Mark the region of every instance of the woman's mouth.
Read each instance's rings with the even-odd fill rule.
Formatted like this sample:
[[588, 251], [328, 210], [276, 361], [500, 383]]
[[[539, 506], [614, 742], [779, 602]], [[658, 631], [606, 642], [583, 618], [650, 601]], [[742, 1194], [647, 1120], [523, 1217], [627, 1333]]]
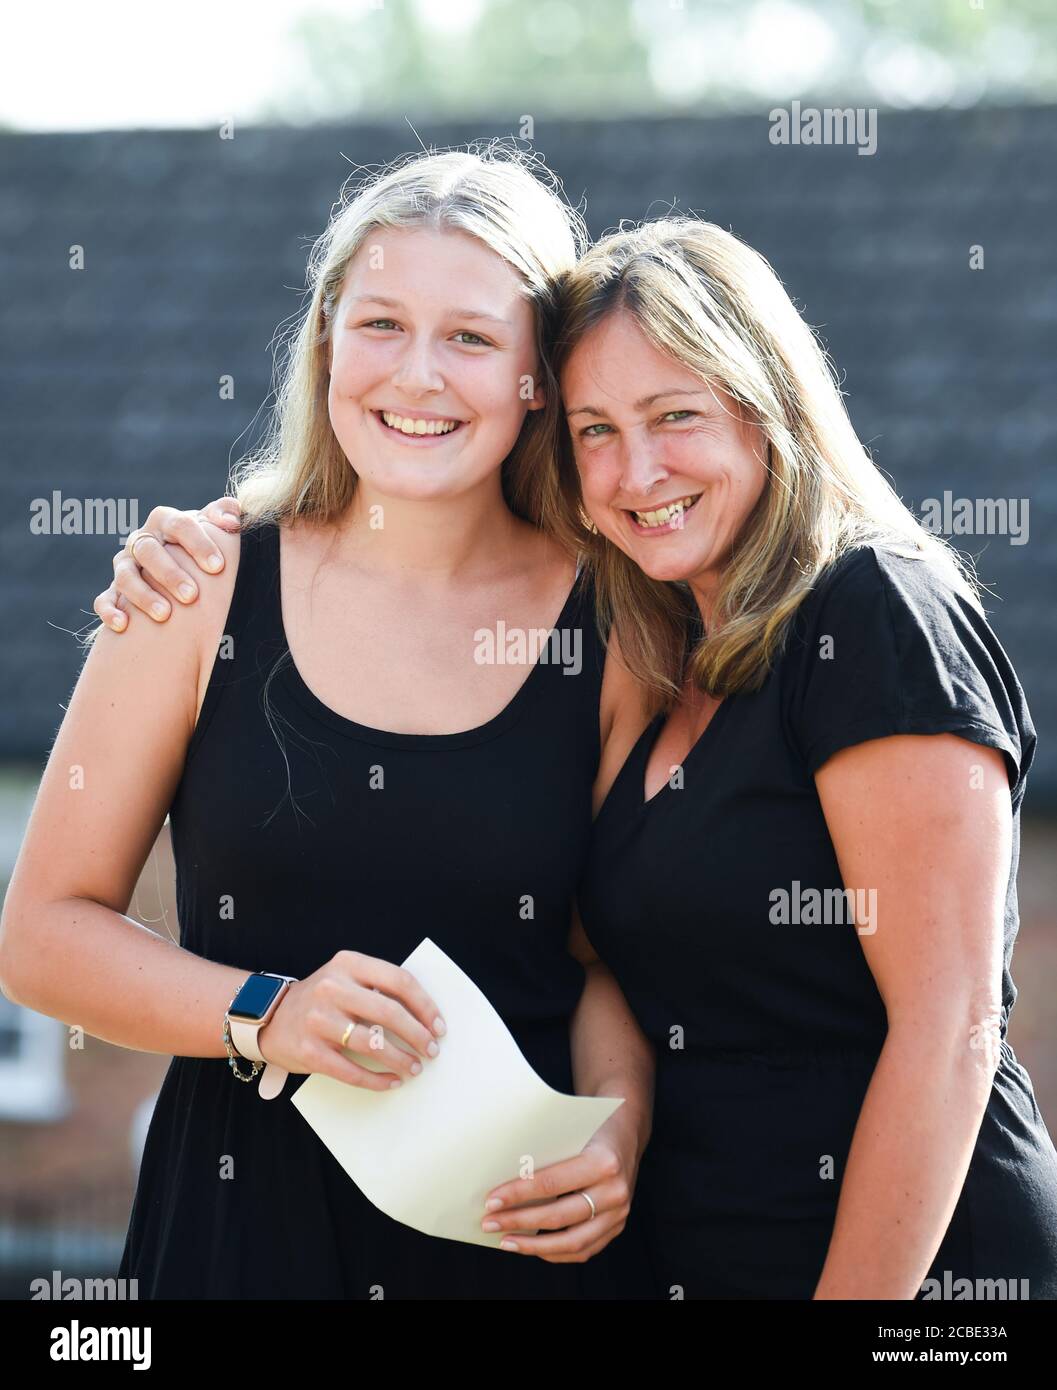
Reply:
[[687, 514], [691, 511], [702, 494], [697, 494], [678, 498], [649, 511], [638, 511], [630, 509], [624, 509], [634, 533], [644, 535], [660, 535], [683, 529]]
[[436, 441], [454, 433], [464, 426], [465, 422], [455, 418], [403, 415], [385, 410], [376, 410], [371, 412], [378, 420], [382, 428], [390, 434], [396, 435], [407, 441]]

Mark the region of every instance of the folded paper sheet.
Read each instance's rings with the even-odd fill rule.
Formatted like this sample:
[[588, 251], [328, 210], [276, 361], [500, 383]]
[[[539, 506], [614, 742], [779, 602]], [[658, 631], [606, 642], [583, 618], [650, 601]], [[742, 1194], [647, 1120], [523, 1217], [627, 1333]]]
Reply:
[[[315, 1072], [293, 1094], [291, 1100], [366, 1197], [385, 1214], [426, 1234], [497, 1248], [504, 1234], [481, 1231], [486, 1193], [501, 1183], [525, 1175], [528, 1161], [535, 1170], [578, 1155], [594, 1133], [624, 1101], [619, 1099], [568, 1096], [555, 1091], [536, 1075], [498, 1014], [475, 983], [427, 937], [403, 963], [435, 1000], [448, 1027], [436, 1059], [423, 1059], [423, 1071], [389, 1092], [368, 1091]], [[351, 1058], [375, 1071], [387, 1069], [374, 1057], [347, 1051]]]

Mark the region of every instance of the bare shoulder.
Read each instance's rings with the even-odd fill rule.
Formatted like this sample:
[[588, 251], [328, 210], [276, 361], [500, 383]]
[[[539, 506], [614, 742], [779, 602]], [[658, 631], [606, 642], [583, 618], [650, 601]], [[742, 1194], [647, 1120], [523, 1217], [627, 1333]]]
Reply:
[[[230, 533], [208, 521], [203, 520], [200, 524], [224, 559], [224, 567], [216, 574], [205, 574], [200, 577], [199, 588], [199, 598], [196, 604], [189, 605], [186, 611], [190, 611], [200, 604], [203, 611], [214, 612], [220, 606], [226, 614], [232, 598], [236, 581], [241, 551], [241, 536], [240, 532]], [[166, 542], [166, 550], [174, 556], [182, 547]]]

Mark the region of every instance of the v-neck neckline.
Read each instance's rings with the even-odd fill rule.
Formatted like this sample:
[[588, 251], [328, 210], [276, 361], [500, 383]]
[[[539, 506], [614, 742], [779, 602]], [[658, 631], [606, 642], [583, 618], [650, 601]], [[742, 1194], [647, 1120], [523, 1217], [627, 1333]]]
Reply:
[[[652, 796], [646, 797], [646, 775], [650, 759], [665, 723], [671, 713], [661, 711], [646, 727], [640, 737], [635, 764], [634, 786], [639, 814], [647, 811], [668, 791], [674, 790], [671, 785], [671, 772]], [[705, 728], [689, 748], [678, 766], [685, 771], [690, 762], [714, 735], [734, 696], [726, 695], [720, 702]]]

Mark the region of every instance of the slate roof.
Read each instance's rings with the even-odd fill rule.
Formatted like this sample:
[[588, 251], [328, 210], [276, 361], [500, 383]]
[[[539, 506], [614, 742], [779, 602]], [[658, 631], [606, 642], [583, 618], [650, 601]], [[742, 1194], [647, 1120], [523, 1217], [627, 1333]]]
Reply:
[[[40, 496], [139, 498], [141, 520], [157, 500], [188, 507], [218, 495], [270, 386], [270, 346], [278, 324], [299, 309], [307, 248], [324, 225], [350, 163], [376, 164], [414, 146], [407, 125], [243, 129], [229, 142], [208, 131], [0, 135], [0, 414], [3, 420], [0, 510], [5, 582], [1, 614], [0, 757], [39, 758], [51, 743], [81, 660], [68, 631], [94, 619], [88, 606], [110, 570], [114, 536], [31, 535], [30, 502]], [[1028, 806], [1057, 805], [1057, 536], [1057, 406], [1053, 378], [1057, 297], [1053, 260], [1057, 107], [879, 113], [877, 153], [861, 156], [853, 146], [772, 146], [767, 113], [705, 120], [536, 121], [535, 144], [562, 177], [573, 202], [586, 195], [588, 223], [595, 235], [621, 219], [691, 209], [732, 229], [767, 256], [840, 368], [855, 426], [906, 500], [917, 505], [929, 496], [1029, 498], [1030, 542], [1016, 547], [1001, 535], [962, 542], [979, 555], [979, 573], [998, 593], [991, 620], [1020, 672], [1041, 738]], [[508, 131], [480, 122], [419, 131], [438, 146]], [[86, 270], [68, 269], [69, 247], [85, 246]], [[218, 377], [235, 377], [235, 400], [218, 397]], [[972, 245], [984, 247], [985, 270], [968, 269]]]

